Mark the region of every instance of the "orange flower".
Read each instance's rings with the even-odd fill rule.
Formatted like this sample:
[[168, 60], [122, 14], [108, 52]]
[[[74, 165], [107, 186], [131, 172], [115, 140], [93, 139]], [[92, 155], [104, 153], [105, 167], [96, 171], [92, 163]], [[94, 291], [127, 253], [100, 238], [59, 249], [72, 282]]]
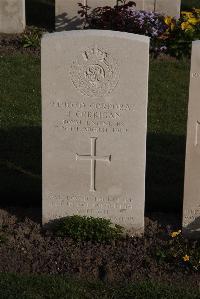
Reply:
[[190, 260], [190, 256], [188, 256], [187, 254], [184, 256], [183, 257], [184, 262], [188, 262]]
[[172, 232], [171, 231], [170, 235], [173, 239], [174, 238], [178, 236], [181, 232], [181, 230], [176, 231]]

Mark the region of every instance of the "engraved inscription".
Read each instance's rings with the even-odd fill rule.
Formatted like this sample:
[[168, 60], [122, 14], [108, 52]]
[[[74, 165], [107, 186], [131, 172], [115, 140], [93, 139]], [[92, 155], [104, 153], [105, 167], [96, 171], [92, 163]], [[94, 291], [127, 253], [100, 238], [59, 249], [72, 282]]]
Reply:
[[185, 227], [192, 223], [197, 219], [200, 217], [200, 205], [199, 205], [195, 208], [197, 209], [189, 209], [185, 210], [185, 216], [184, 214], [183, 224]]
[[89, 155], [82, 155], [76, 154], [76, 160], [91, 161], [91, 174], [90, 187], [90, 191], [92, 192], [96, 191], [95, 184], [95, 177], [96, 165], [96, 161], [110, 162], [111, 160], [111, 155], [107, 156], [96, 156], [96, 142], [97, 138], [96, 137], [92, 137], [90, 138], [91, 142], [91, 154]]
[[198, 120], [196, 123], [195, 139], [195, 145], [196, 147], [199, 143], [199, 131], [200, 123]]
[[192, 78], [200, 78], [200, 73], [198, 72], [193, 72], [192, 74]]
[[128, 120], [133, 112], [135, 111], [135, 106], [130, 104], [124, 103], [108, 103], [96, 102], [88, 103], [84, 101], [78, 102], [73, 102], [69, 99], [65, 100], [51, 100], [49, 104], [63, 115], [55, 122], [55, 127], [63, 130], [70, 133], [79, 133], [83, 134], [87, 132], [94, 134], [98, 133], [101, 134], [109, 134], [107, 133], [122, 135], [127, 134], [129, 130], [128, 127]]
[[117, 84], [119, 80], [119, 69], [117, 63], [113, 57], [106, 51], [97, 47], [93, 47], [88, 49], [81, 53], [79, 57], [73, 62], [70, 71], [70, 76], [73, 84], [79, 91], [83, 95], [96, 98], [98, 97], [102, 97], [108, 94], [113, 91]]
[[[45, 202], [49, 206], [49, 210], [52, 211], [52, 218], [58, 218], [66, 216], [66, 211], [70, 210], [74, 214], [85, 215], [89, 215], [95, 217], [100, 217], [111, 218], [118, 222], [125, 223], [130, 220], [134, 221], [136, 219], [133, 215], [133, 210], [135, 209], [136, 203], [134, 198], [128, 195], [124, 197], [112, 196], [97, 196], [91, 193], [90, 195], [76, 194], [70, 194], [66, 193], [59, 194], [51, 193], [48, 195], [49, 201]], [[56, 216], [58, 207], [61, 212], [59, 213], [58, 217]], [[126, 217], [123, 215], [126, 214]]]

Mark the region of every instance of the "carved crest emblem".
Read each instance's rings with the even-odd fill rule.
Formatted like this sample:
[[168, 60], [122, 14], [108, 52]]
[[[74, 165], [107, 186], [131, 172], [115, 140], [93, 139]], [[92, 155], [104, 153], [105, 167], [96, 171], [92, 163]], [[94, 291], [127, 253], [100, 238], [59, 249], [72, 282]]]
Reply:
[[119, 80], [119, 69], [117, 63], [113, 57], [108, 53], [105, 50], [95, 47], [86, 50], [80, 54], [80, 56], [72, 63], [70, 71], [70, 76], [73, 84], [79, 91], [83, 95], [91, 97], [102, 97], [108, 94], [113, 91], [117, 84]]

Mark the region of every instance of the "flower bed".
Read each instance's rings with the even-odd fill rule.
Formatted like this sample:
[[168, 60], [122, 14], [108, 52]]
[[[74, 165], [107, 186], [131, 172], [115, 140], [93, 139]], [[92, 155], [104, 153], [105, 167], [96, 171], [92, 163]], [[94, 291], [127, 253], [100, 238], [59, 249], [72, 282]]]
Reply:
[[117, 5], [114, 7], [107, 6], [103, 7], [98, 7], [91, 11], [90, 12], [90, 7], [79, 4], [81, 8], [79, 12], [85, 19], [85, 28], [97, 29], [114, 30], [146, 35], [151, 38], [151, 52], [155, 55], [162, 53], [169, 54], [176, 57], [189, 56], [191, 49], [191, 43], [193, 40], [200, 39], [200, 9], [193, 9], [187, 12], [181, 12], [181, 17], [177, 19], [154, 12], [139, 11], [135, 10], [135, 3], [131, 1], [121, 5]]

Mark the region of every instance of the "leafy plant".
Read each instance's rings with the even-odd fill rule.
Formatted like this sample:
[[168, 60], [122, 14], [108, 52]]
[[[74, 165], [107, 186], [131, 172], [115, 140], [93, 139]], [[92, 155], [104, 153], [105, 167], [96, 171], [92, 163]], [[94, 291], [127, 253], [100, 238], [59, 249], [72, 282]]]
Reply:
[[174, 231], [170, 232], [168, 237], [164, 240], [162, 240], [162, 244], [161, 244], [155, 249], [154, 256], [155, 256], [158, 263], [165, 262], [169, 264], [176, 264], [176, 265], [188, 270], [192, 270], [196, 272], [200, 272], [200, 243], [197, 241], [185, 239], [181, 233], [181, 230], [177, 230], [179, 231]]
[[5, 243], [7, 240], [6, 236], [4, 234], [0, 233], [0, 245]]
[[193, 40], [200, 39], [200, 9], [193, 9], [190, 11], [182, 11], [179, 20], [171, 17], [165, 17], [165, 22], [168, 27], [166, 31], [159, 39], [164, 39], [167, 51], [167, 53], [174, 57], [181, 58], [184, 56], [190, 57], [191, 53], [191, 45]]
[[7, 240], [7, 238], [5, 232], [3, 231], [4, 227], [2, 225], [0, 228], [0, 247], [2, 243], [3, 245]]
[[189, 267], [196, 271], [200, 271], [200, 246], [199, 242], [186, 239], [185, 239], [181, 233], [181, 229], [180, 231], [170, 233], [171, 240], [170, 238], [169, 243], [170, 247], [169, 245], [168, 255], [170, 256], [184, 265], [185, 267]]
[[101, 218], [88, 217], [84, 216], [74, 215], [75, 216], [70, 216], [59, 219], [55, 225], [54, 229], [56, 236], [66, 237], [70, 237], [78, 241], [85, 241], [104, 242], [108, 242], [116, 239], [120, 237], [123, 231], [122, 226], [112, 224], [110, 220]]
[[42, 34], [42, 32], [39, 28], [33, 27], [32, 27], [22, 35], [21, 42], [24, 48], [39, 48], [40, 46], [40, 42]]
[[162, 263], [166, 258], [166, 254], [165, 250], [161, 249], [162, 248], [158, 248], [156, 252], [156, 257], [159, 263]]

